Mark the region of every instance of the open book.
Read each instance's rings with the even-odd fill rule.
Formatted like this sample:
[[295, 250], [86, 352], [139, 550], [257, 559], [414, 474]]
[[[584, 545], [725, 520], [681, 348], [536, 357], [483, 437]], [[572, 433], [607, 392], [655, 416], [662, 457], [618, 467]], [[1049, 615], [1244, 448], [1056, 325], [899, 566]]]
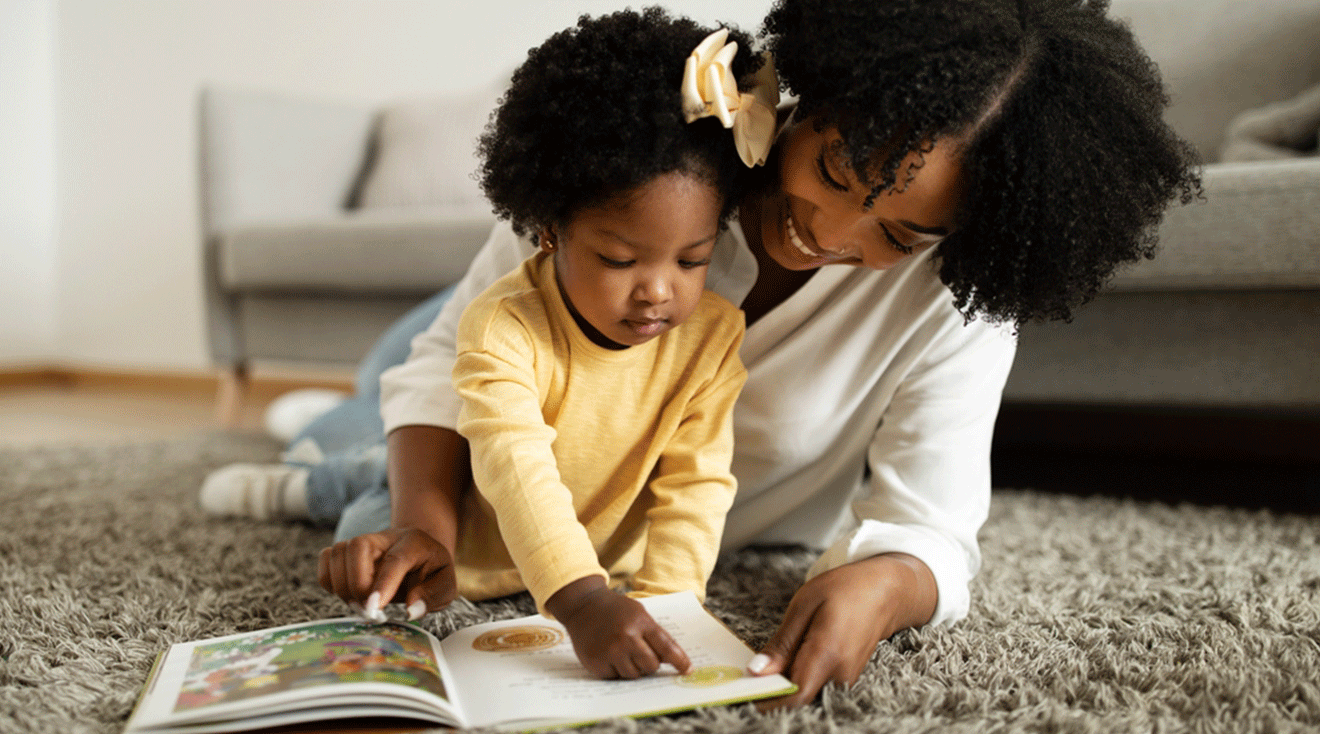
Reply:
[[367, 717], [408, 718], [439, 725], [527, 730], [585, 723], [615, 716], [639, 717], [784, 695], [797, 688], [781, 675], [753, 677], [743, 671], [753, 652], [688, 592], [640, 599], [650, 613], [676, 640], [692, 660], [692, 671], [681, 676], [667, 664], [652, 676], [631, 680], [597, 680], [580, 665], [563, 626], [542, 616], [480, 624], [454, 632], [442, 641], [416, 625], [393, 622], [377, 625], [350, 618], [318, 621], [174, 645], [158, 659], [125, 732], [185, 733], [228, 732], [311, 722]]

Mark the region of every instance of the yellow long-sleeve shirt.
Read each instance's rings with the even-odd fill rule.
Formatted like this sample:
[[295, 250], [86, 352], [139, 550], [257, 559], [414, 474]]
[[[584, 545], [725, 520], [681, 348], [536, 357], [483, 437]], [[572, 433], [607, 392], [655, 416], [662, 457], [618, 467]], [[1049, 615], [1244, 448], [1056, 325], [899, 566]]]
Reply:
[[453, 381], [463, 403], [456, 430], [470, 442], [476, 493], [468, 493], [456, 556], [459, 593], [474, 601], [529, 589], [542, 613], [546, 599], [568, 583], [593, 574], [628, 583], [638, 596], [692, 589], [701, 599], [717, 555], [725, 516], [734, 499], [732, 408], [747, 375], [738, 355], [744, 329], [743, 313], [720, 296], [706, 291], [690, 319], [646, 343], [618, 351], [591, 343], [573, 320], [556, 284], [553, 258], [538, 253], [492, 285], [467, 307], [459, 323]]

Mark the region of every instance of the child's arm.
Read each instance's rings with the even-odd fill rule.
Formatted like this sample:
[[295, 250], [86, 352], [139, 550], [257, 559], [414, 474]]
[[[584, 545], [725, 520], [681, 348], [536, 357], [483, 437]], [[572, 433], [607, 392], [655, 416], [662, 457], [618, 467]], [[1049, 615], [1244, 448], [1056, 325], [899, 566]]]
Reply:
[[455, 387], [464, 400], [457, 429], [469, 442], [473, 479], [477, 490], [493, 511], [504, 546], [542, 612], [547, 598], [570, 582], [590, 576], [608, 579], [585, 527], [578, 520], [571, 491], [562, 481], [552, 446], [557, 432], [544, 421], [535, 371], [535, 357], [524, 356], [533, 340], [523, 338], [516, 322], [491, 331], [500, 331], [478, 351], [460, 348], [454, 372]]
[[647, 512], [648, 532], [644, 561], [632, 579], [633, 594], [652, 595], [692, 589], [704, 601], [706, 583], [717, 559], [726, 515], [736, 495], [736, 481], [731, 472], [734, 443], [732, 421], [733, 406], [746, 380], [746, 372], [738, 356], [742, 332], [740, 317], [736, 324], [723, 324], [727, 331], [714, 333], [709, 341], [728, 345], [713, 379], [690, 399], [681, 426], [662, 451], [654, 478], [648, 483], [655, 502]]
[[663, 661], [685, 671], [689, 664], [685, 654], [639, 604], [607, 588], [608, 573], [601, 566], [586, 528], [578, 521], [572, 493], [562, 481], [552, 446], [557, 432], [544, 421], [536, 371], [538, 342], [535, 325], [527, 325], [505, 312], [468, 309], [460, 325], [459, 352], [454, 371], [454, 386], [463, 399], [458, 431], [469, 440], [475, 485], [494, 511], [506, 549], [541, 610], [564, 623], [583, 666], [600, 677], [634, 677], [654, 672]]

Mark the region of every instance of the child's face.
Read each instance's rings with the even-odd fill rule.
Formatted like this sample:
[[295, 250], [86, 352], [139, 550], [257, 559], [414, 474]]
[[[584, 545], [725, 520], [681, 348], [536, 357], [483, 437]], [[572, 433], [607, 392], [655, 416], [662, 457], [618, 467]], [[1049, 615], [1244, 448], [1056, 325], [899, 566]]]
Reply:
[[576, 312], [608, 340], [620, 345], [639, 345], [682, 323], [694, 312], [704, 288], [707, 269], [718, 231], [721, 200], [713, 187], [685, 173], [670, 173], [659, 176], [630, 194], [600, 206], [584, 210], [551, 238], [556, 244], [556, 266], [561, 289]]

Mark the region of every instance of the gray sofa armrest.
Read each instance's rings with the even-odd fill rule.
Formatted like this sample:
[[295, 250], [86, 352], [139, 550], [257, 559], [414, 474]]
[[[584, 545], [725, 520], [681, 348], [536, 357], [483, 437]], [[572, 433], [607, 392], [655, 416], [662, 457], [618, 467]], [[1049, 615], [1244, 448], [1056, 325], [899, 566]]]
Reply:
[[1114, 278], [1115, 290], [1194, 290], [1320, 288], [1320, 158], [1298, 160], [1208, 165], [1204, 170], [1204, 200], [1169, 210], [1160, 229], [1160, 248], [1154, 260], [1140, 262]]
[[486, 241], [495, 222], [494, 216], [461, 216], [432, 213], [420, 208], [389, 210], [364, 210], [335, 218], [248, 225], [222, 234], [217, 247], [218, 276], [226, 291], [404, 293], [428, 294], [462, 278], [475, 254]]
[[205, 88], [200, 99], [200, 136], [203, 230], [207, 237], [241, 224], [342, 214], [364, 167], [376, 113], [371, 107], [292, 98], [276, 94], [225, 88]]

